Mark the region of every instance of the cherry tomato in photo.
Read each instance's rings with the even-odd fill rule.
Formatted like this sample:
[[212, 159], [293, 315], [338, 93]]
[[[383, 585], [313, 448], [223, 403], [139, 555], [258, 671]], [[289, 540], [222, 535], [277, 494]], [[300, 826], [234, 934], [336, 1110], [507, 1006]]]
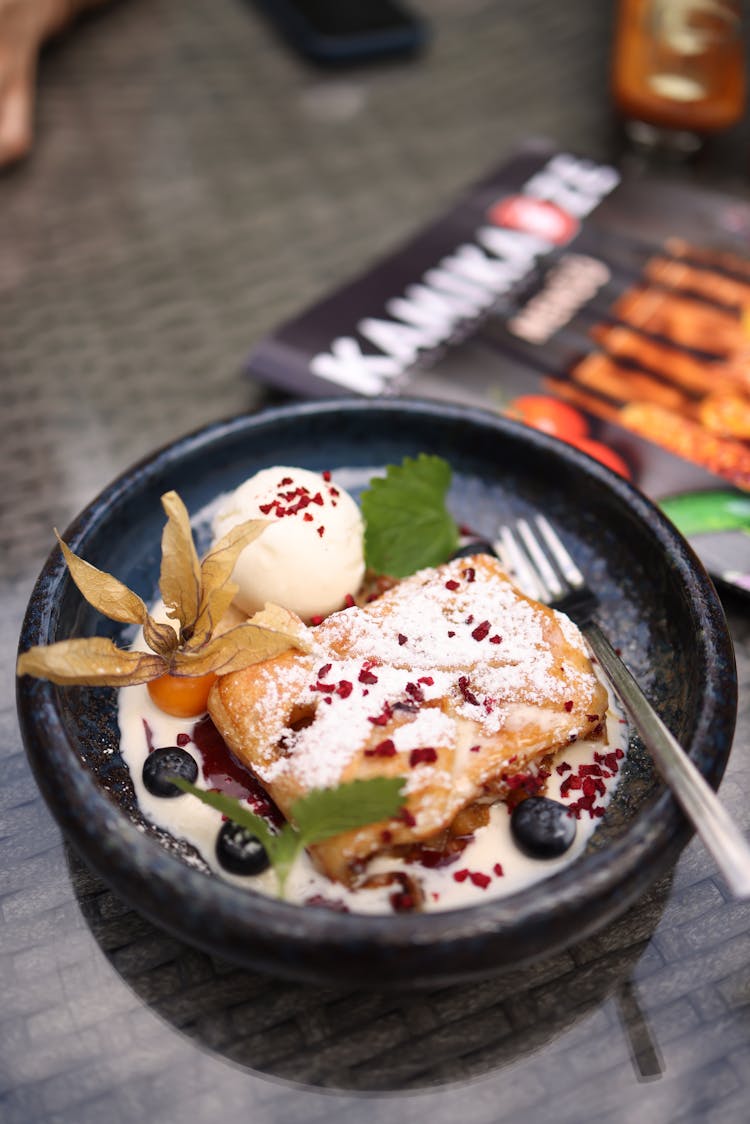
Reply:
[[632, 476], [629, 467], [620, 455], [608, 446], [601, 442], [591, 439], [585, 438], [571, 442], [575, 447], [591, 456], [606, 466], [612, 469], [629, 481]]
[[507, 415], [532, 427], [568, 442], [574, 442], [588, 437], [588, 425], [586, 419], [577, 409], [554, 397], [545, 395], [523, 395], [513, 400], [507, 410]]

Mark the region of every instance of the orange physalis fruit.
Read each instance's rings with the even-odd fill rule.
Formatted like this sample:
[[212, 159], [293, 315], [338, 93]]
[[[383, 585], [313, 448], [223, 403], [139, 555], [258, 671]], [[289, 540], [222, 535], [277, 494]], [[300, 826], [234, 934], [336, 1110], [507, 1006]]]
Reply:
[[148, 692], [153, 702], [166, 713], [174, 717], [185, 718], [194, 717], [206, 712], [209, 693], [217, 677], [213, 672], [200, 676], [180, 676], [165, 674], [147, 683]]

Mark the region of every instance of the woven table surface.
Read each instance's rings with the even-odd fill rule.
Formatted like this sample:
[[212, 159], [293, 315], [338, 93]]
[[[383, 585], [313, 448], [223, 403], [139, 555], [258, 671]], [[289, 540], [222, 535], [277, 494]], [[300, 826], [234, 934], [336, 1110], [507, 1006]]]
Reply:
[[[399, 243], [529, 135], [541, 135], [598, 160], [619, 154], [607, 93], [611, 6], [575, 0], [556, 5], [539, 0], [437, 0], [421, 6], [433, 32], [422, 58], [326, 73], [304, 63], [282, 46], [252, 5], [236, 0], [119, 0], [47, 47], [41, 60], [36, 144], [32, 159], [0, 176], [0, 472], [0, 546], [3, 691], [0, 718], [0, 1118], [4, 1124], [245, 1120], [253, 1122], [454, 1122], [730, 1122], [747, 1120], [750, 1097], [750, 903], [735, 904], [701, 844], [693, 840], [670, 873], [619, 922], [561, 954], [498, 980], [407, 995], [329, 990], [274, 980], [211, 958], [164, 934], [121, 901], [69, 851], [35, 787], [21, 743], [13, 696], [14, 651], [25, 605], [52, 538], [116, 474], [150, 451], [205, 423], [264, 405], [271, 396], [241, 373], [247, 352], [267, 331]], [[739, 724], [722, 796], [742, 827], [750, 827], [749, 623], [746, 604], [730, 597], [725, 604], [737, 651], [741, 690]], [[750, 140], [743, 124], [691, 166], [670, 173], [749, 196]]]

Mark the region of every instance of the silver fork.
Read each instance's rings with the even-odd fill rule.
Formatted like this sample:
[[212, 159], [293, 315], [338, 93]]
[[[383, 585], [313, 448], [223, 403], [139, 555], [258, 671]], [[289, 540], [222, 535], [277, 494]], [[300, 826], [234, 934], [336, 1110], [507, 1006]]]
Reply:
[[566, 613], [578, 626], [649, 750], [659, 771], [714, 858], [734, 895], [741, 898], [750, 898], [750, 846], [705, 779], [656, 713], [632, 675], [594, 619], [599, 601], [547, 519], [539, 514], [532, 522], [520, 520], [513, 526], [501, 526], [495, 548], [507, 570], [526, 594]]

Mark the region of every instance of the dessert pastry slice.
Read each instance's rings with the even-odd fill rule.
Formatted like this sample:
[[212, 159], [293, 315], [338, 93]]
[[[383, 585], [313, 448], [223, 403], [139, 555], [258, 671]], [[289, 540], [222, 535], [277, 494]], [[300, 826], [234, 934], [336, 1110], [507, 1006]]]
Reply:
[[368, 605], [336, 612], [310, 631], [314, 650], [309, 654], [292, 651], [218, 679], [208, 700], [211, 716], [233, 753], [249, 767], [284, 813], [309, 790], [379, 775], [405, 777], [406, 804], [398, 818], [345, 833], [311, 847], [312, 860], [331, 878], [352, 885], [375, 853], [445, 837], [459, 814], [471, 805], [496, 801], [535, 776], [547, 755], [579, 738], [604, 737], [607, 694], [593, 672], [581, 635], [568, 618], [526, 597], [515, 588], [495, 558], [479, 554], [414, 574]]

